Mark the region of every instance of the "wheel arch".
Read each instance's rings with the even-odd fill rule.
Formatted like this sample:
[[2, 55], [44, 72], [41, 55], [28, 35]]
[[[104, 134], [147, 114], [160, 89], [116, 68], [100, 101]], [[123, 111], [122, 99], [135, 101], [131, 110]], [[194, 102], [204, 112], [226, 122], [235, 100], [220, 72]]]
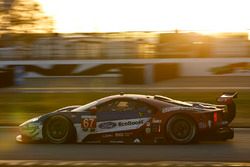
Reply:
[[[187, 111], [178, 111], [180, 112], [175, 112], [171, 113], [171, 115], [166, 119], [164, 127], [165, 127], [171, 118], [175, 116], [179, 115], [187, 117], [193, 121], [196, 126], [197, 130], [199, 130], [198, 127], [198, 123], [197, 122], [192, 115], [192, 114], [187, 113]], [[189, 110], [188, 112], [190, 112]]]
[[44, 119], [42, 125], [43, 125], [42, 128], [42, 133], [43, 139], [46, 143], [47, 141], [45, 131], [46, 125], [49, 119], [55, 116], [61, 116], [68, 120], [71, 126], [72, 130], [71, 134], [72, 132], [72, 135], [70, 141], [67, 142], [75, 142], [77, 139], [77, 132], [75, 127], [71, 119], [70, 119], [66, 116], [62, 114], [52, 114], [54, 115], [49, 115], [48, 117]]
[[186, 112], [188, 111], [178, 111], [180, 112], [175, 112], [171, 113], [171, 114], [166, 120], [163, 126], [164, 126], [164, 135], [168, 140], [169, 138], [167, 131], [167, 126], [169, 122], [171, 119], [172, 118], [176, 116], [182, 116], [186, 117], [191, 120], [194, 124], [196, 128], [196, 132], [193, 142], [194, 142], [198, 141], [199, 131], [199, 127], [197, 122], [193, 116], [191, 116], [193, 115]]

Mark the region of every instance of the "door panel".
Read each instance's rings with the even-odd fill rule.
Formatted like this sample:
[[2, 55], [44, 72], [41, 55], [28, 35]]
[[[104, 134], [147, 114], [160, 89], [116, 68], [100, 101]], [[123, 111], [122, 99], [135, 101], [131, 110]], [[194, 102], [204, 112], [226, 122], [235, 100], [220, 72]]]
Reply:
[[99, 108], [96, 114], [97, 118], [97, 130], [96, 128], [97, 133], [101, 133], [125, 131], [136, 129], [137, 129], [144, 125], [151, 117], [151, 113], [149, 111], [148, 113], [149, 109], [146, 105], [144, 105], [135, 100], [127, 99], [118, 99], [120, 100], [115, 100], [101, 106]]

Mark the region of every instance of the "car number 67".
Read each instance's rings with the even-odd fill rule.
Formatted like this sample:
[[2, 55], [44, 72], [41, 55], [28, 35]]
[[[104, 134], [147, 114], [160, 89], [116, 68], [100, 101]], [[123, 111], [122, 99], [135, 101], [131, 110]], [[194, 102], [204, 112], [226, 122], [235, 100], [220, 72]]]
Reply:
[[94, 118], [84, 118], [83, 120], [82, 118], [81, 124], [82, 128], [96, 128], [96, 119]]

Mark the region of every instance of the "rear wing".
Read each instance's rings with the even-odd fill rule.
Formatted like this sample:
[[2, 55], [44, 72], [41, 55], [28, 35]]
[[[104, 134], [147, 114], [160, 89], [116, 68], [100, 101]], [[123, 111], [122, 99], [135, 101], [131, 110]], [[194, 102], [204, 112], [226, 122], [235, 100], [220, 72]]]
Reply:
[[238, 94], [238, 92], [226, 92], [222, 94], [217, 100], [218, 103], [224, 105], [228, 106], [227, 107], [227, 109], [223, 114], [223, 120], [228, 122], [228, 124], [231, 123], [234, 118], [235, 118], [236, 114], [236, 105], [233, 100], [235, 98], [237, 98]]
[[233, 102], [233, 99], [238, 97], [238, 92], [225, 92], [217, 99], [217, 103], [218, 102], [222, 104], [229, 104]]

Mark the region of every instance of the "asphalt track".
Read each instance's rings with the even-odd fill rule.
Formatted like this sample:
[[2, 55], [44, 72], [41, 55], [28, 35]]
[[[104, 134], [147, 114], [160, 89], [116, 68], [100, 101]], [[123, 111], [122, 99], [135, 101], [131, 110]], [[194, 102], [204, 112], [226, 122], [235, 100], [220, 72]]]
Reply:
[[130, 145], [112, 144], [108, 145], [98, 144], [65, 144], [61, 145], [49, 144], [20, 144], [15, 141], [15, 138], [18, 133], [18, 129], [15, 127], [0, 127], [0, 160], [45, 160], [82, 161], [108, 161], [117, 162], [121, 161], [138, 162], [151, 162], [168, 161], [207, 162], [243, 162], [250, 163], [250, 129], [235, 129], [235, 137], [233, 140], [229, 140], [225, 142], [202, 142], [197, 144], [187, 145]]

